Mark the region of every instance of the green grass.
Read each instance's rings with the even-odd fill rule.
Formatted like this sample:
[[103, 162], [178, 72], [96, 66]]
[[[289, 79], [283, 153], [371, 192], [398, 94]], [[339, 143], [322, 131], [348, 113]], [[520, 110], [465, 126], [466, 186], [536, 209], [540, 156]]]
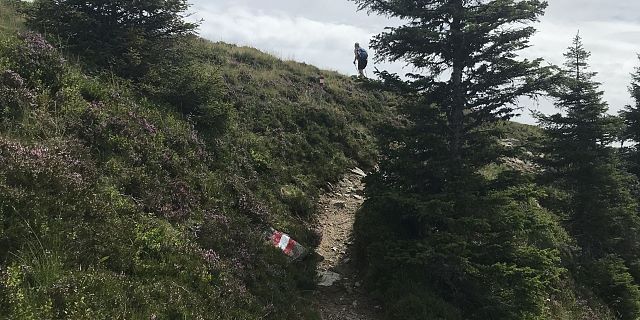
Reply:
[[[258, 174], [264, 178], [256, 181], [258, 189], [268, 191], [261, 196], [274, 203], [275, 226], [296, 231], [296, 219], [291, 219], [290, 210], [281, 206], [282, 201], [274, 190], [295, 187], [308, 197], [314, 198], [327, 181], [335, 181], [346, 169], [356, 165], [371, 169], [377, 160], [377, 149], [375, 135], [375, 129], [392, 117], [394, 99], [388, 95], [366, 91], [351, 79], [332, 71], [325, 71], [309, 65], [288, 61], [283, 61], [255, 49], [220, 43], [213, 43], [203, 40], [195, 40], [194, 54], [201, 62], [214, 64], [218, 69], [226, 87], [225, 101], [233, 105], [234, 117], [231, 133], [247, 150], [247, 157], [257, 164]], [[300, 207], [302, 203], [285, 200], [290, 206]], [[325, 77], [326, 87], [320, 87], [319, 76]]]
[[539, 138], [543, 137], [543, 132], [541, 128], [537, 126], [519, 123], [517, 122], [509, 121], [498, 124], [498, 128], [504, 137], [508, 137], [510, 139], [514, 139], [523, 143], [532, 139]]
[[14, 32], [19, 31], [24, 29], [24, 19], [18, 15], [17, 15], [14, 7], [10, 1], [4, 0], [0, 0], [0, 33], [9, 34]]

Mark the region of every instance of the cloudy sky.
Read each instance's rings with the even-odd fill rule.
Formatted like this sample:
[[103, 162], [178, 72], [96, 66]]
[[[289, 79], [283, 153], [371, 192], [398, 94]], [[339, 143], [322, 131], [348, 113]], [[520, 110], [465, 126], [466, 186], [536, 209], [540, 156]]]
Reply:
[[[355, 3], [344, 0], [190, 0], [193, 4], [194, 18], [203, 19], [199, 34], [211, 40], [251, 46], [275, 55], [281, 58], [305, 62], [327, 69], [336, 70], [345, 74], [354, 74], [352, 51], [353, 43], [358, 42], [366, 45], [371, 37], [396, 22], [380, 16], [369, 16], [364, 12], [357, 12]], [[550, 0], [547, 13], [538, 25], [539, 33], [531, 40], [534, 46], [523, 54], [528, 57], [541, 57], [552, 63], [559, 64], [563, 62], [563, 53], [579, 29], [585, 45], [592, 52], [591, 65], [599, 73], [597, 80], [603, 83], [603, 91], [613, 113], [631, 102], [627, 90], [630, 79], [629, 73], [640, 64], [636, 55], [640, 50], [640, 0]], [[523, 107], [537, 109], [548, 113], [554, 111], [549, 102], [544, 101], [538, 102], [522, 101]], [[397, 64], [375, 66], [381, 69], [402, 73], [410, 71]], [[531, 118], [526, 110], [518, 120], [531, 123]]]

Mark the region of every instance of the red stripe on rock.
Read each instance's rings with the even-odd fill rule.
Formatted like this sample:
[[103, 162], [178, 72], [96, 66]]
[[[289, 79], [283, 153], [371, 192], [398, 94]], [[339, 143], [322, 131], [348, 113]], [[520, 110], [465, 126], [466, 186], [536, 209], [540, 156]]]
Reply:
[[285, 249], [283, 250], [285, 254], [290, 255], [292, 252], [297, 243], [295, 240], [291, 239], [290, 239]]
[[273, 245], [277, 247], [279, 245], [282, 235], [282, 233], [280, 232], [275, 232], [272, 236], [271, 240], [272, 238]]

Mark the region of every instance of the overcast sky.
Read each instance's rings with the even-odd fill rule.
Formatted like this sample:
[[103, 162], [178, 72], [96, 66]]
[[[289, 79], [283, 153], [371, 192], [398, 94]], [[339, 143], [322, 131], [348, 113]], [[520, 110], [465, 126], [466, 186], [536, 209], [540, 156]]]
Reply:
[[[325, 69], [336, 70], [345, 74], [355, 74], [352, 54], [353, 42], [359, 42], [366, 46], [372, 36], [381, 32], [387, 26], [398, 23], [379, 16], [369, 16], [364, 12], [357, 12], [355, 3], [345, 0], [191, 0], [194, 5], [191, 9], [195, 18], [203, 19], [199, 34], [207, 39], [251, 46], [283, 58], [309, 63]], [[605, 98], [609, 103], [611, 112], [615, 112], [631, 102], [627, 89], [633, 68], [640, 65], [636, 54], [640, 52], [640, 0], [550, 0], [547, 13], [536, 26], [539, 31], [532, 40], [533, 47], [523, 54], [530, 58], [541, 57], [552, 63], [559, 64], [563, 62], [563, 54], [578, 30], [587, 49], [592, 52], [591, 64], [594, 71], [599, 72], [597, 80], [603, 83]], [[547, 113], [555, 112], [549, 103], [544, 101], [537, 103], [523, 101], [522, 105], [527, 108], [535, 108]], [[383, 65], [375, 67], [400, 73], [409, 72], [398, 65]], [[526, 110], [519, 121], [533, 123]]]

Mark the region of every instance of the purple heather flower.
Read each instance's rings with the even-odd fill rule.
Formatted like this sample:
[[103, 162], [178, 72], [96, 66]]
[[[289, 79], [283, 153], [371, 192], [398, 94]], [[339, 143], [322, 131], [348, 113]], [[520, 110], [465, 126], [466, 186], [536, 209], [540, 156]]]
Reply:
[[210, 249], [207, 250], [202, 252], [201, 255], [205, 261], [209, 264], [214, 265], [220, 262], [220, 257], [214, 250]]
[[4, 70], [0, 76], [0, 83], [8, 86], [12, 88], [20, 88], [24, 86], [24, 79], [17, 73], [11, 70]]

